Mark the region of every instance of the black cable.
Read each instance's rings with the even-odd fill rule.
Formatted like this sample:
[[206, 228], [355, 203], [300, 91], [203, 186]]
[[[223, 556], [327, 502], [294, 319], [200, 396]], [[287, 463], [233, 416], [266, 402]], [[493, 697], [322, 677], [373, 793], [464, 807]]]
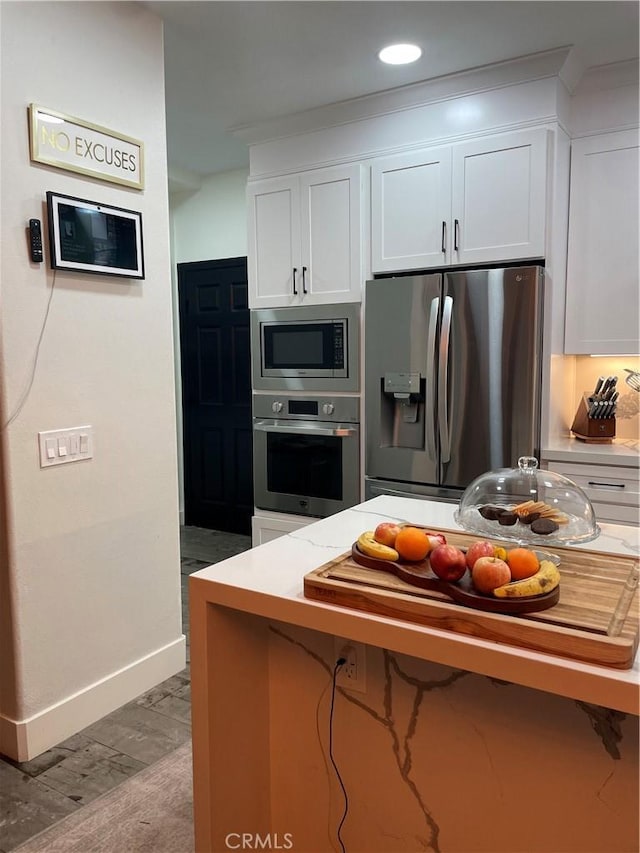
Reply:
[[347, 792], [333, 755], [333, 719], [336, 684], [337, 672], [346, 662], [345, 658], [341, 656], [336, 662], [333, 672], [331, 699], [329, 721], [329, 756], [342, 790], [345, 804], [343, 813], [337, 829], [337, 838], [341, 848], [342, 853], [346, 853], [346, 849], [341, 837], [341, 830], [347, 816], [349, 805]]
[[15, 409], [2, 426], [1, 425], [0, 431], [4, 431], [19, 415], [28, 398], [35, 378], [38, 362], [40, 350], [50, 310], [56, 279], [56, 270], [54, 269], [50, 293], [48, 298], [44, 316], [36, 345], [32, 366], [31, 375]]

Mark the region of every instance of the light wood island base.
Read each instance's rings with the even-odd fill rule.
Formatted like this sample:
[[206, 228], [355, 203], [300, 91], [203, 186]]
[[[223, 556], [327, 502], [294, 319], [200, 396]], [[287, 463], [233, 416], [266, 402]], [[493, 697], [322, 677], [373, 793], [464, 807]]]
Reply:
[[[305, 574], [344, 552], [359, 532], [388, 517], [455, 530], [449, 505], [383, 496], [199, 572], [190, 578], [195, 851], [279, 849], [310, 853], [340, 849], [335, 834], [345, 806], [341, 789], [328, 757], [331, 676], [335, 662], [334, 636], [366, 643], [366, 693], [336, 690], [333, 723], [334, 755], [350, 801], [341, 835], [348, 853], [365, 853], [431, 850], [466, 853], [615, 852], [638, 850], [638, 669], [608, 669], [305, 599], [301, 584]], [[611, 527], [593, 545], [594, 549], [631, 555], [637, 547], [637, 530]]]

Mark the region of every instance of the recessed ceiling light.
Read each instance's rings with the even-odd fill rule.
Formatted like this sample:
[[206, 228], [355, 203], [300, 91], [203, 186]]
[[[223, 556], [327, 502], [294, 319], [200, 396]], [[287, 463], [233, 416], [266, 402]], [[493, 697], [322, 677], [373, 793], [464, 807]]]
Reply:
[[421, 56], [422, 52], [421, 48], [416, 45], [410, 44], [395, 44], [384, 47], [378, 54], [378, 58], [383, 62], [389, 64], [407, 64], [415, 61]]

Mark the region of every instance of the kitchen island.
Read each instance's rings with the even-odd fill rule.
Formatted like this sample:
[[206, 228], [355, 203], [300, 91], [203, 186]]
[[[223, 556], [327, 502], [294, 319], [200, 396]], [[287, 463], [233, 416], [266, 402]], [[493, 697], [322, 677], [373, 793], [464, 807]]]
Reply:
[[[385, 520], [400, 520], [458, 532], [451, 504], [381, 496], [198, 572], [190, 577], [191, 651], [196, 850], [285, 849], [306, 853], [340, 849], [337, 833], [347, 797], [349, 804], [339, 835], [349, 853], [365, 853], [433, 850], [464, 853], [617, 852], [638, 850], [638, 726], [639, 666], [618, 670], [308, 599], [303, 596], [303, 576], [350, 550], [359, 533]], [[366, 692], [333, 687], [337, 636], [366, 644]], [[597, 552], [638, 555], [638, 529], [603, 524], [599, 538], [580, 547]]]

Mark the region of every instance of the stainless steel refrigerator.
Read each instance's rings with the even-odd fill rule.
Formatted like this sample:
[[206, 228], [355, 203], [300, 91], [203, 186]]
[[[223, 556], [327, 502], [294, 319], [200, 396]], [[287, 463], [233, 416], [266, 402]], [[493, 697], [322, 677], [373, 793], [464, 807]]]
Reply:
[[381, 494], [421, 495], [457, 501], [463, 491], [475, 477], [487, 471], [516, 466], [519, 456], [539, 456], [543, 268], [529, 267], [464, 271], [379, 279], [365, 283], [365, 497]]

